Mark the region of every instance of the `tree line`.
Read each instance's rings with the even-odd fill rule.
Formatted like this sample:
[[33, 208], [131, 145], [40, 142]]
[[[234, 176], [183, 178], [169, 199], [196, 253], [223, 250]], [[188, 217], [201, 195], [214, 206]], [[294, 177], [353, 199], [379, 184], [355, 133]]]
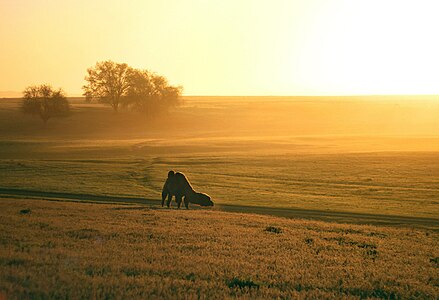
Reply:
[[[95, 66], [87, 69], [87, 74], [85, 78], [87, 84], [82, 87], [84, 92], [83, 94], [88, 102], [95, 101], [110, 106], [114, 112], [118, 112], [122, 108], [128, 110], [136, 111], [152, 117], [166, 112], [172, 107], [178, 106], [181, 102], [182, 86], [171, 86], [165, 77], [146, 70], [135, 69], [124, 63], [118, 63], [111, 61], [104, 61], [102, 62], [97, 62]], [[70, 112], [70, 106], [65, 94], [62, 89], [55, 90], [49, 85], [28, 86], [23, 92], [22, 112], [38, 116], [46, 123], [50, 118], [54, 117], [67, 116]]]

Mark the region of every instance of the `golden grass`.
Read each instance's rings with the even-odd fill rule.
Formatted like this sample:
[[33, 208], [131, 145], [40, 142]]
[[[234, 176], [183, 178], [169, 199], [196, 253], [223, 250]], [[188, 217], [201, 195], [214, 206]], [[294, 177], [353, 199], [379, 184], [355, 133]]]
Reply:
[[[431, 218], [438, 219], [439, 213], [439, 153], [399, 153], [284, 155], [252, 155], [249, 150], [247, 156], [222, 153], [197, 155], [191, 154], [182, 155], [150, 154], [126, 155], [117, 152], [117, 158], [88, 158], [89, 152], [84, 151], [80, 159], [69, 159], [71, 154], [67, 151], [58, 159], [8, 159], [0, 159], [0, 189], [0, 194], [4, 197], [4, 189], [31, 190], [49, 194], [53, 192], [96, 196], [145, 198], [159, 201], [163, 184], [169, 170], [173, 169], [186, 174], [196, 190], [209, 194], [216, 204], [249, 205], [253, 206], [295, 208]], [[109, 151], [116, 149], [109, 145]], [[83, 196], [84, 200], [89, 200], [88, 196]]]
[[1, 199], [0, 206], [0, 297], [5, 296], [9, 299], [36, 298], [189, 298], [227, 298], [231, 297], [256, 298], [408, 298], [433, 299], [439, 297], [439, 256], [437, 232], [380, 227], [338, 224], [204, 210], [187, 210], [163, 209], [153, 206], [71, 203], [30, 200]]

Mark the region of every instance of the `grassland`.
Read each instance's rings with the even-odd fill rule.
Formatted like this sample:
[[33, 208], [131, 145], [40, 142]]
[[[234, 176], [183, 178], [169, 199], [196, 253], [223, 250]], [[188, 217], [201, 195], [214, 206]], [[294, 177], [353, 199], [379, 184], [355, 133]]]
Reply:
[[200, 209], [189, 210], [163, 209], [156, 206], [76, 203], [14, 199], [3, 199], [0, 204], [0, 295], [9, 299], [38, 298], [149, 298], [203, 298], [222, 299], [230, 297], [257, 298], [344, 298], [433, 299], [439, 297], [439, 257], [437, 232], [358, 225], [332, 224], [314, 221], [295, 220], [258, 215], [230, 213]]
[[[238, 155], [210, 155], [203, 156], [160, 157], [125, 159], [107, 159], [3, 160], [0, 166], [6, 175], [0, 179], [1, 186], [25, 191], [26, 190], [109, 196], [113, 197], [142, 198], [159, 200], [161, 188], [168, 170], [174, 169], [188, 173], [196, 189], [206, 192], [212, 196], [217, 204], [251, 205], [273, 207], [297, 208], [383, 214], [434, 218], [439, 215], [438, 199], [439, 191], [439, 154], [363, 154], [339, 155], [263, 156], [245, 157]], [[424, 169], [420, 165], [429, 166]]]
[[312, 98], [287, 100], [283, 98], [187, 98], [185, 105], [161, 119], [146, 120], [140, 115], [129, 112], [115, 114], [109, 109], [96, 104], [87, 104], [81, 99], [73, 99], [73, 114], [70, 118], [50, 120], [47, 127], [43, 128], [40, 120], [23, 116], [18, 110], [19, 100], [4, 100], [0, 106], [0, 192], [3, 197], [29, 195], [28, 191], [71, 194], [95, 197], [133, 198], [159, 200], [161, 188], [168, 169], [186, 172], [195, 188], [211, 195], [216, 204], [222, 204], [391, 215], [439, 219], [439, 123], [435, 117], [439, 112], [439, 103], [432, 98], [422, 99], [422, 105], [416, 105], [416, 99], [341, 99]]
[[[0, 299], [47, 298], [284, 298], [341, 298], [434, 299], [439, 297], [439, 255], [438, 251], [439, 211], [439, 101], [433, 96], [417, 98], [404, 97], [370, 98], [302, 98], [188, 97], [184, 105], [166, 116], [152, 120], [131, 112], [115, 113], [101, 105], [84, 103], [82, 99], [73, 99], [73, 115], [64, 119], [53, 119], [44, 127], [41, 121], [24, 116], [18, 111], [19, 100], [1, 100], [0, 105], [0, 259]], [[190, 210], [164, 209], [158, 207], [162, 185], [169, 168], [186, 173], [196, 190], [210, 194], [216, 205], [213, 210], [194, 207]], [[257, 215], [248, 213], [268, 214], [289, 217], [293, 219]], [[376, 227], [369, 224], [385, 224], [393, 227]]]

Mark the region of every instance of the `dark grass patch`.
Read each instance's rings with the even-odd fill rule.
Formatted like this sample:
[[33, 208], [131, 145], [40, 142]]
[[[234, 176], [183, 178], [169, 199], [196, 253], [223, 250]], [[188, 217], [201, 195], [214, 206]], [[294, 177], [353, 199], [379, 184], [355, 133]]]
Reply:
[[349, 246], [353, 246], [358, 244], [358, 242], [349, 240], [344, 237], [332, 237], [328, 238], [323, 238], [324, 240], [331, 241], [336, 241], [338, 245], [344, 246], [345, 245]]
[[359, 230], [355, 230], [350, 228], [346, 229], [343, 228], [325, 229], [316, 228], [311, 226], [307, 226], [306, 228], [313, 231], [318, 232], [332, 233], [349, 234], [356, 234], [365, 236], [383, 238], [387, 237], [387, 234], [376, 232], [367, 232]]
[[9, 266], [21, 266], [25, 264], [26, 262], [26, 260], [17, 258], [13, 258], [9, 259], [5, 258], [0, 258], [0, 265]]
[[376, 258], [378, 258], [379, 253], [375, 244], [350, 240], [345, 238], [346, 237], [332, 237], [330, 238], [323, 238], [324, 240], [331, 241], [335, 241], [339, 244], [337, 245], [346, 246], [355, 246], [357, 247], [365, 250], [365, 254], [367, 258], [371, 258], [375, 261]]
[[52, 229], [49, 224], [42, 222], [39, 222], [31, 224], [32, 227], [35, 228], [43, 230], [45, 229], [48, 230]]
[[190, 273], [184, 277], [186, 278], [184, 279], [194, 282], [196, 278], [196, 275], [195, 274], [191, 272], [192, 273]]
[[47, 229], [50, 225], [46, 223], [42, 222], [40, 222], [36, 224], [40, 229]]
[[20, 210], [20, 214], [24, 215], [29, 214], [31, 213], [31, 209], [27, 208], [29, 209], [24, 209]]
[[366, 234], [368, 236], [382, 238], [386, 238], [387, 236], [386, 234], [382, 233], [372, 232], [370, 232]]
[[433, 257], [435, 258], [430, 258], [430, 262], [437, 268], [439, 268], [439, 257]]
[[311, 286], [305, 285], [298, 283], [300, 284], [297, 284], [293, 286], [294, 290], [299, 291], [297, 292], [305, 291], [309, 291], [315, 289], [315, 288]]
[[[21, 287], [25, 289], [29, 289], [30, 288], [32, 284], [30, 276], [25, 276], [25, 277], [17, 275], [7, 275], [2, 278], [3, 279], [4, 277], [4, 282], [8, 282]], [[43, 298], [39, 298], [19, 297], [15, 298], [18, 299], [45, 299]]]
[[42, 248], [45, 248], [52, 249], [56, 247], [56, 245], [53, 241], [49, 241], [41, 245]]
[[136, 269], [130, 268], [126, 269], [123, 269], [122, 272], [128, 277], [136, 277], [141, 275], [142, 273], [141, 271]]
[[269, 226], [265, 228], [265, 231], [274, 233], [279, 234], [283, 232], [281, 228], [272, 226]]
[[10, 240], [9, 239], [4, 237], [0, 237], [0, 246], [5, 246], [10, 243]]
[[97, 238], [100, 234], [101, 233], [97, 230], [93, 229], [82, 229], [78, 230], [75, 230], [67, 232], [67, 235], [72, 238], [81, 239], [92, 239]]
[[105, 266], [103, 267], [99, 267], [89, 266], [85, 269], [85, 273], [87, 276], [94, 277], [99, 277], [105, 276], [105, 275], [110, 273], [110, 268]]
[[374, 244], [370, 244], [365, 242], [352, 241], [354, 240], [347, 239], [344, 237], [333, 237], [329, 238], [323, 238], [324, 240], [331, 241], [335, 241], [339, 244], [338, 245], [344, 246], [342, 245], [352, 246], [356, 246], [360, 248], [367, 249], [375, 249], [378, 247]]
[[256, 283], [250, 279], [242, 279], [234, 277], [233, 279], [227, 282], [228, 287], [232, 289], [235, 288], [243, 289], [247, 288], [250, 289], [252, 288], [259, 289], [260, 285], [261, 284]]
[[365, 252], [367, 256], [368, 257], [374, 260], [378, 257], [379, 252], [375, 249], [369, 249]]
[[306, 244], [311, 245], [315, 242], [314, 241], [312, 238], [306, 238], [305, 241]]
[[[365, 290], [357, 288], [351, 288], [349, 289], [341, 289], [341, 294], [349, 295], [353, 296], [360, 297], [360, 299], [372, 298], [387, 299], [401, 299], [402, 297], [396, 293], [392, 291], [385, 290], [381, 288], [377, 288], [372, 290]], [[425, 297], [420, 297], [423, 298]], [[426, 299], [429, 297], [425, 298]]]
[[357, 247], [365, 249], [377, 249], [377, 246], [374, 244], [363, 243], [359, 243], [358, 242]]
[[[397, 293], [393, 291], [386, 290], [382, 288], [378, 287], [370, 290], [358, 288], [346, 288], [342, 287], [343, 282], [341, 280], [338, 287], [333, 287], [327, 288], [327, 291], [332, 291], [339, 294], [341, 299], [344, 296], [351, 296], [358, 297], [361, 299], [375, 298], [382, 299], [402, 299], [402, 297]], [[299, 292], [303, 291], [307, 291], [318, 290], [318, 287], [301, 284], [300, 283], [293, 286], [294, 290]], [[428, 295], [422, 294], [421, 297], [423, 299], [428, 299]]]

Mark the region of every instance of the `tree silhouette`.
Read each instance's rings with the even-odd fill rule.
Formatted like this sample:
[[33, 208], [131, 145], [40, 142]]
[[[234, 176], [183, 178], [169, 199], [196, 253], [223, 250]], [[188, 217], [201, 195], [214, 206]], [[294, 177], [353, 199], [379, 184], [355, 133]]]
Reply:
[[84, 94], [89, 102], [96, 99], [100, 102], [111, 106], [116, 113], [121, 106], [134, 110], [151, 115], [167, 111], [170, 107], [179, 105], [182, 91], [182, 87], [175, 87], [170, 85], [165, 77], [150, 72], [146, 70], [135, 69], [123, 63], [117, 63], [110, 61], [99, 62], [93, 67], [87, 70], [88, 74], [84, 79], [89, 83], [83, 86]]
[[30, 86], [26, 88], [23, 93], [22, 111], [25, 113], [39, 116], [43, 121], [45, 125], [49, 119], [53, 117], [59, 117], [68, 115], [70, 110], [70, 106], [65, 96], [63, 91], [61, 89], [55, 90], [49, 85], [41, 85], [37, 86]]
[[182, 91], [182, 87], [169, 86], [167, 79], [162, 76], [143, 70], [134, 70], [131, 76], [131, 84], [127, 93], [127, 100], [125, 104], [134, 110], [151, 115], [162, 113], [167, 111], [171, 107], [179, 105]]
[[88, 74], [84, 79], [89, 83], [83, 86], [84, 95], [88, 101], [96, 99], [100, 102], [111, 106], [115, 112], [117, 112], [130, 86], [130, 76], [133, 71], [133, 69], [124, 63], [116, 63], [112, 61], [106, 61], [102, 62], [98, 62], [94, 67], [87, 69]]

